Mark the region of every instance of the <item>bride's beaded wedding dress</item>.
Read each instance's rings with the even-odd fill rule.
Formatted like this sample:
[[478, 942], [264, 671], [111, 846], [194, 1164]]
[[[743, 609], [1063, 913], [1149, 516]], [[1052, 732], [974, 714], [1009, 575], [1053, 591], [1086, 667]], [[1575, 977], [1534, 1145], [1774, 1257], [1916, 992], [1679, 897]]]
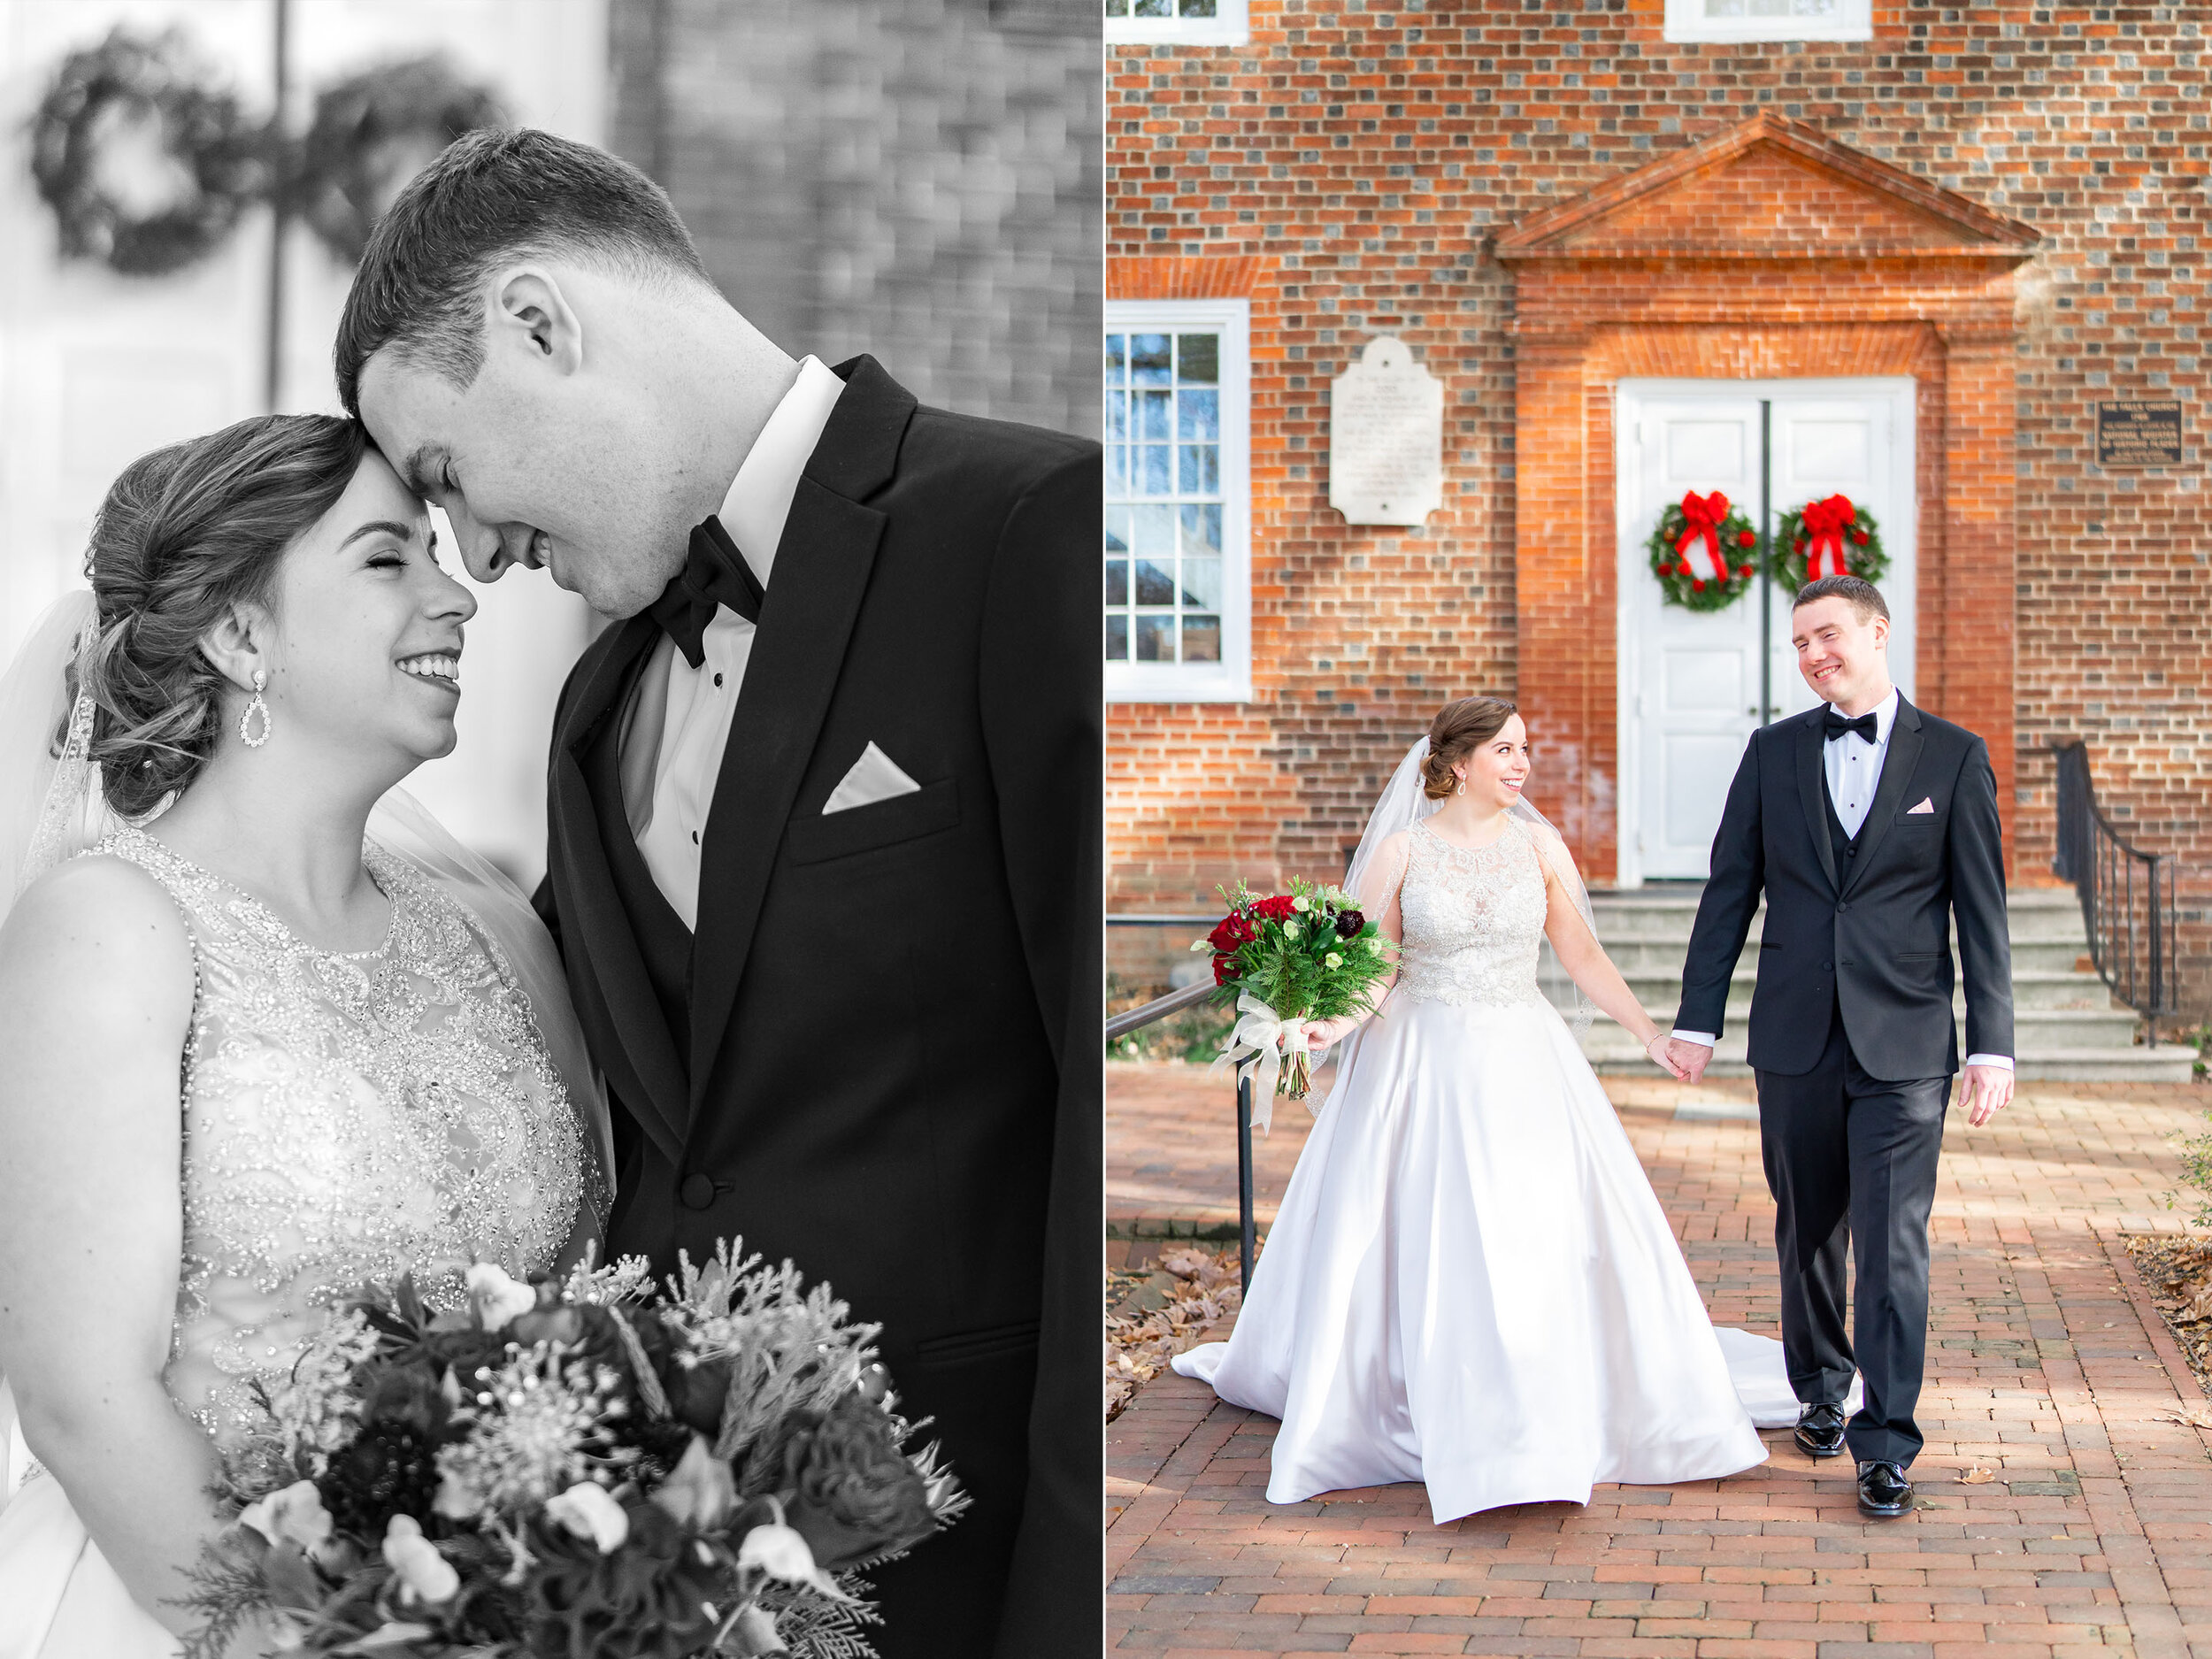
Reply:
[[[332, 954], [304, 944], [265, 906], [133, 829], [94, 849], [144, 868], [173, 898], [193, 940], [198, 985], [181, 1077], [183, 1251], [166, 1384], [176, 1402], [221, 1447], [234, 1446], [253, 1419], [255, 1386], [279, 1386], [335, 1297], [411, 1269], [430, 1297], [457, 1300], [461, 1270], [473, 1261], [495, 1262], [516, 1277], [554, 1263], [597, 1179], [579, 1121], [510, 963], [472, 914], [413, 869], [370, 844], [366, 867], [392, 905], [386, 941], [367, 954]], [[166, 1659], [178, 1644], [127, 1592], [88, 1536], [58, 1481], [31, 1461], [4, 1388], [0, 1388], [0, 1437], [7, 1454], [0, 1509], [0, 1659]]]
[[1594, 1483], [1661, 1484], [1725, 1476], [1766, 1456], [1668, 1222], [1608, 1098], [1537, 980], [1547, 888], [1532, 831], [1512, 818], [1494, 842], [1471, 849], [1447, 843], [1425, 822], [1413, 826], [1399, 898], [1403, 933], [1399, 977], [1382, 1009], [1362, 1030], [1302, 1152], [1231, 1340], [1178, 1356], [1175, 1369], [1210, 1382], [1224, 1400], [1279, 1417], [1267, 1497], [1283, 1503], [1342, 1488], [1424, 1480], [1437, 1522], [1508, 1504], [1588, 1500]]

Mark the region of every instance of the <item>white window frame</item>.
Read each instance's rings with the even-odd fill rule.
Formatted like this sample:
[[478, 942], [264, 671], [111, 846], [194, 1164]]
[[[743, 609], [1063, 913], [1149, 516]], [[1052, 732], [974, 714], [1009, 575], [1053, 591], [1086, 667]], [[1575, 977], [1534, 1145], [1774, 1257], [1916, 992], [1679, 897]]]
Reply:
[[1105, 695], [1109, 703], [1245, 703], [1252, 701], [1249, 410], [1249, 299], [1236, 297], [1160, 301], [1107, 301], [1102, 337], [1109, 333], [1215, 330], [1220, 337], [1220, 465], [1222, 495], [1221, 660], [1216, 664], [1105, 663]]
[[1666, 0], [1663, 39], [1670, 42], [1742, 43], [1765, 42], [1867, 42], [1872, 39], [1872, 0], [1840, 0], [1839, 17], [1832, 21], [1783, 17], [1709, 18], [1706, 15], [1705, 0]]
[[1240, 46], [1249, 42], [1248, 0], [1216, 0], [1216, 17], [1207, 19], [1112, 17], [1103, 19], [1106, 43], [1160, 43], [1196, 46]]

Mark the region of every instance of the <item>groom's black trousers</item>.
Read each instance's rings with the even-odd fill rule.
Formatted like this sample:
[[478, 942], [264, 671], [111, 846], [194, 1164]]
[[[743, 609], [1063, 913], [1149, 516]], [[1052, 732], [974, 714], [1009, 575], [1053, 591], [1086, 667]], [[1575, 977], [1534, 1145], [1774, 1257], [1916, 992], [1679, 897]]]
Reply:
[[[1805, 1075], [1755, 1072], [1764, 1171], [1778, 1207], [1776, 1235], [1786, 1364], [1794, 1392], [1801, 1403], [1841, 1402], [1855, 1368], [1863, 1381], [1864, 1402], [1846, 1427], [1853, 1457], [1909, 1464], [1924, 1441], [1913, 1418], [1922, 1383], [1929, 1297], [1928, 1227], [1950, 1083], [1948, 1076], [1895, 1082], [1871, 1077], [1853, 1056], [1839, 1009], [1819, 1062]], [[1855, 1348], [1845, 1318], [1846, 1248], [1854, 1251]]]

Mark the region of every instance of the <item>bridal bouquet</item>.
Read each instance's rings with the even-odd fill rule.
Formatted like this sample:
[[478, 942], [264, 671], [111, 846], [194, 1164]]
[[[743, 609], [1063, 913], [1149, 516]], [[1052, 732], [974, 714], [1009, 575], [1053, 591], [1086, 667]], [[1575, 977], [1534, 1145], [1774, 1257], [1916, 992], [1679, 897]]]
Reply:
[[1386, 942], [1356, 907], [1356, 898], [1339, 888], [1293, 880], [1289, 894], [1255, 895], [1244, 883], [1225, 895], [1230, 913], [1191, 949], [1210, 951], [1220, 1002], [1234, 1003], [1240, 1017], [1222, 1053], [1222, 1061], [1256, 1070], [1256, 1092], [1262, 1100], [1279, 1094], [1302, 1100], [1310, 1091], [1312, 1064], [1303, 1027], [1353, 1011], [1393, 964], [1386, 954]]
[[703, 1655], [868, 1659], [864, 1627], [879, 1621], [853, 1570], [903, 1552], [949, 1523], [967, 1502], [934, 1454], [903, 1451], [910, 1432], [870, 1346], [879, 1326], [854, 1325], [824, 1285], [802, 1294], [795, 1269], [766, 1267], [723, 1246], [703, 1271], [690, 1264], [656, 1297], [642, 1257], [518, 1284], [494, 1265], [468, 1270], [466, 1306], [434, 1311], [409, 1279], [373, 1286], [330, 1317], [281, 1388], [265, 1394], [266, 1423], [225, 1463], [222, 1494], [237, 1516], [202, 1557], [187, 1604], [205, 1620], [190, 1657], [218, 1655], [244, 1620], [266, 1618], [298, 1653], [433, 1659], [691, 1659]]

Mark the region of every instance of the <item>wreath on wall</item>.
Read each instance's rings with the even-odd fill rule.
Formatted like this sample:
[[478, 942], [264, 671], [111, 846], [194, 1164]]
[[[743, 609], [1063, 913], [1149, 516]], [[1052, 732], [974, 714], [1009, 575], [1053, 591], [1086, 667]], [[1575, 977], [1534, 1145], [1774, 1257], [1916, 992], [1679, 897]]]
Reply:
[[1647, 542], [1651, 567], [1667, 603], [1705, 613], [1726, 609], [1748, 589], [1757, 569], [1757, 534], [1747, 518], [1732, 505], [1725, 495], [1717, 490], [1702, 497], [1694, 491], [1663, 509]]
[[1888, 564], [1874, 517], [1840, 494], [1809, 503], [1783, 517], [1769, 555], [1768, 570], [1772, 579], [1793, 594], [1809, 581], [1827, 576], [1850, 573], [1870, 582], [1879, 580]]
[[119, 27], [101, 43], [65, 58], [31, 121], [31, 163], [35, 188], [57, 216], [64, 255], [99, 259], [126, 275], [158, 275], [182, 268], [206, 255], [229, 234], [244, 208], [266, 190], [269, 171], [262, 131], [242, 117], [235, 98], [218, 88], [189, 61], [182, 34], [174, 30], [150, 39]]
[[463, 80], [445, 60], [434, 55], [376, 67], [338, 82], [318, 95], [311, 124], [299, 150], [290, 195], [298, 213], [335, 255], [349, 264], [358, 262], [376, 223], [406, 184], [451, 142], [471, 130], [506, 125], [507, 117], [489, 88]]

